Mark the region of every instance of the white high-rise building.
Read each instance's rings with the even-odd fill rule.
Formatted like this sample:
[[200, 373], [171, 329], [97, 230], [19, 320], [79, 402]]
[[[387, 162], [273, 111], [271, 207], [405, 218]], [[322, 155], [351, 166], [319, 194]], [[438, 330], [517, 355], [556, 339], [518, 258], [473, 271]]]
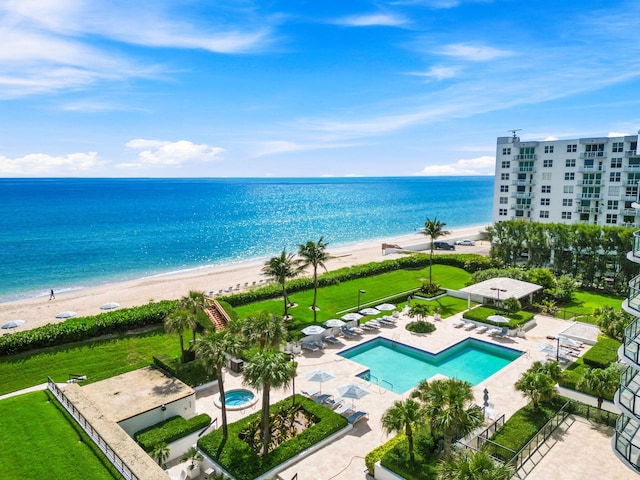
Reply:
[[631, 204], [638, 200], [638, 185], [640, 181], [640, 151], [638, 147], [638, 135], [619, 137], [580, 138], [568, 140], [522, 141], [515, 135], [511, 137], [497, 137], [497, 144], [493, 212], [493, 222], [515, 219], [548, 223], [578, 223], [632, 227], [640, 226], [640, 216]]

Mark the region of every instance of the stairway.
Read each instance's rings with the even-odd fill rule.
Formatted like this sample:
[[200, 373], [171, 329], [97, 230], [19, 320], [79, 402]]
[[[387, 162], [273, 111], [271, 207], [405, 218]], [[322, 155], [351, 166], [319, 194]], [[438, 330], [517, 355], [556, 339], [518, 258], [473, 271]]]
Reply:
[[227, 314], [218, 302], [214, 299], [209, 299], [209, 305], [204, 309], [207, 315], [215, 327], [215, 330], [218, 331], [224, 330], [227, 326], [230, 320], [229, 316]]

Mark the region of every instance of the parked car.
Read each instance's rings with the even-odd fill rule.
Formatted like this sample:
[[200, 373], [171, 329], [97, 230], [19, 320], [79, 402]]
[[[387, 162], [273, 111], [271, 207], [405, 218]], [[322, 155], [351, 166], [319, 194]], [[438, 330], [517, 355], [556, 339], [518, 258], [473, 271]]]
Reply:
[[437, 250], [455, 250], [455, 246], [449, 243], [440, 241], [441, 242], [434, 242], [434, 248]]
[[462, 239], [464, 240], [459, 240], [455, 242], [456, 245], [467, 246], [474, 246], [475, 244], [476, 243], [472, 240], [468, 239]]

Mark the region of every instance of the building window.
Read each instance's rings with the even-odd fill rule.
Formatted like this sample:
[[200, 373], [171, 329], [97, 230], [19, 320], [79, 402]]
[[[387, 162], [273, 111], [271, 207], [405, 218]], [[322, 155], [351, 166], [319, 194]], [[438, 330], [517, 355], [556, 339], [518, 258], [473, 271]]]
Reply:
[[499, 209], [499, 215], [501, 216], [505, 216], [507, 215], [507, 211], [509, 210], [505, 209]]
[[551, 159], [546, 159], [548, 160], [543, 160], [543, 167], [546, 168], [552, 168], [553, 166], [553, 160]]
[[539, 217], [542, 219], [546, 219], [549, 218], [549, 211], [545, 210], [541, 210], [539, 213]]
[[618, 186], [609, 186], [608, 191], [608, 196], [612, 196], [616, 197], [620, 195], [620, 187]]
[[571, 167], [575, 167], [576, 165], [576, 159], [566, 159], [566, 161], [565, 166], [570, 168]]
[[505, 155], [511, 155], [511, 149], [510, 147], [506, 147], [502, 149], [502, 154]]
[[501, 176], [501, 180], [506, 181], [504, 180], [509, 180], [509, 173], [502, 173]]
[[617, 214], [606, 214], [606, 224], [617, 224]]
[[568, 145], [567, 146], [567, 151], [568, 153], [572, 153], [577, 151], [577, 144], [570, 144]]
[[510, 168], [510, 161], [502, 161], [501, 166], [503, 168]]
[[544, 149], [544, 153], [546, 154], [553, 153], [554, 151], [554, 146], [545, 146]]
[[612, 145], [612, 152], [616, 153], [623, 152], [624, 146], [624, 142], [613, 142]]
[[611, 161], [611, 168], [621, 168], [622, 166], [622, 158], [612, 158]]
[[549, 206], [550, 204], [550, 199], [548, 198], [541, 198], [541, 206]]
[[543, 185], [541, 188], [541, 192], [544, 193], [551, 193], [551, 186], [547, 185]]
[[621, 172], [610, 172], [610, 176], [609, 181], [613, 183], [616, 183], [621, 181]]
[[499, 203], [502, 204], [507, 204], [508, 202], [508, 197], [500, 197], [499, 199]]
[[551, 181], [552, 177], [552, 172], [543, 172], [542, 175], [542, 180], [545, 181]]
[[572, 194], [573, 192], [573, 186], [564, 186], [563, 188], [563, 192], [566, 194]]
[[617, 210], [619, 205], [619, 202], [616, 200], [608, 200], [607, 203], [607, 209], [610, 210]]
[[509, 191], [509, 186], [507, 185], [501, 185], [500, 188], [500, 192], [505, 193]]
[[573, 199], [563, 199], [563, 201], [562, 205], [567, 207], [571, 207], [573, 204]]
[[561, 214], [561, 218], [565, 220], [570, 220], [572, 217], [572, 212], [563, 211]]
[[575, 173], [573, 172], [566, 172], [564, 176], [564, 180], [566, 181], [571, 180], [575, 180]]

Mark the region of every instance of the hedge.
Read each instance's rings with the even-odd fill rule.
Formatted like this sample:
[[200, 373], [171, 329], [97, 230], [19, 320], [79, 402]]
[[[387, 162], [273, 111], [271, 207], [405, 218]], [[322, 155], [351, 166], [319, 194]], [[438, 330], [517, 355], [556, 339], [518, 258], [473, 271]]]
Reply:
[[406, 435], [403, 431], [383, 444], [377, 447], [365, 456], [365, 464], [367, 468], [370, 475], [374, 477], [375, 471], [375, 464], [382, 459], [385, 454], [389, 451], [393, 449], [397, 444], [406, 439]]
[[[318, 286], [322, 287], [339, 284], [344, 281], [373, 276], [396, 270], [424, 268], [430, 264], [430, 255], [422, 253], [416, 253], [394, 259], [342, 268], [322, 274], [318, 279]], [[491, 267], [490, 259], [477, 254], [445, 254], [433, 256], [433, 263], [457, 267], [472, 272]], [[279, 297], [282, 293], [281, 285], [272, 283], [263, 287], [227, 296], [219, 297], [233, 307]], [[293, 293], [313, 288], [313, 278], [305, 277], [292, 280], [286, 283], [287, 293]]]
[[508, 323], [498, 323], [488, 320], [488, 317], [496, 314], [496, 309], [493, 307], [479, 306], [463, 313], [463, 318], [484, 323], [498, 327], [502, 327], [506, 326], [512, 329], [524, 324], [534, 318], [534, 313], [524, 311], [520, 311], [516, 313], [509, 314], [510, 322]]
[[168, 444], [199, 430], [203, 429], [211, 424], [211, 417], [207, 414], [201, 414], [187, 420], [180, 416], [172, 417], [164, 421], [141, 430], [134, 434], [134, 438], [146, 452], [151, 452], [157, 444], [162, 443]]
[[[198, 442], [198, 447], [230, 473], [238, 480], [252, 480], [286, 461], [347, 426], [347, 419], [326, 407], [298, 394], [296, 398], [296, 403], [301, 405], [303, 409], [318, 418], [317, 423], [271, 451], [266, 457], [260, 456], [253, 451], [248, 444], [239, 438], [240, 432], [251, 423], [259, 420], [262, 412], [259, 411], [234, 423], [228, 425], [228, 438], [224, 441], [221, 428], [201, 438]], [[269, 407], [272, 415], [276, 413], [281, 409], [289, 408], [293, 400], [289, 397]]]
[[619, 341], [601, 335], [598, 342], [585, 353], [582, 358], [584, 364], [594, 368], [606, 369], [611, 363], [615, 363], [618, 359], [617, 355], [617, 351], [621, 344]]
[[146, 305], [103, 313], [94, 316], [73, 318], [60, 323], [50, 324], [0, 337], [0, 356], [5, 356], [40, 348], [55, 346], [73, 342], [83, 341], [102, 335], [123, 333], [130, 330], [151, 325], [160, 325], [171, 311], [178, 305], [178, 301], [162, 301], [155, 303], [150, 303]]
[[153, 357], [153, 364], [157, 367], [180, 380], [191, 387], [195, 387], [216, 380], [216, 375], [215, 371], [208, 373], [202, 360], [196, 360], [185, 363], [181, 363], [180, 359], [171, 357], [165, 354], [159, 354]]

